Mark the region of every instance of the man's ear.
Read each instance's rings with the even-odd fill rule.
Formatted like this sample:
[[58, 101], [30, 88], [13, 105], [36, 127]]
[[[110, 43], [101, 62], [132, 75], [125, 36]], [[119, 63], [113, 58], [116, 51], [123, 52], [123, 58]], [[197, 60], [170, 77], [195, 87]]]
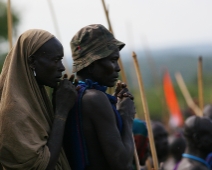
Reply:
[[29, 66], [33, 71], [35, 68], [35, 56], [31, 55], [32, 56], [29, 56], [28, 60]]

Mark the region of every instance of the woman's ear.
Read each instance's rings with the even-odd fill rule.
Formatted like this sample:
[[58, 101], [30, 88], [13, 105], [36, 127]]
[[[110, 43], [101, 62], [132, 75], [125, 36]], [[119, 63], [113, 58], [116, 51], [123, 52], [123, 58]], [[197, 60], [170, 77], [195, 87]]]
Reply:
[[35, 58], [32, 54], [31, 57], [30, 55], [28, 59], [29, 67], [33, 70], [35, 70]]

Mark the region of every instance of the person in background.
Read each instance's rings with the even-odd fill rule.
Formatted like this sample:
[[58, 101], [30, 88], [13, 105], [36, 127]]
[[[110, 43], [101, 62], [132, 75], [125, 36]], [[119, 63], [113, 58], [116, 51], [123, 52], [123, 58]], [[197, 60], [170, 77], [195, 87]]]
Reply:
[[175, 132], [174, 134], [169, 137], [169, 154], [168, 159], [164, 162], [163, 167], [164, 170], [177, 170], [177, 168], [179, 164], [186, 147], [186, 142], [183, 135], [179, 132]]
[[205, 160], [208, 154], [212, 152], [212, 130], [211, 132], [212, 126], [212, 122], [207, 118], [195, 116], [190, 116], [192, 117], [187, 118], [185, 122], [184, 133], [185, 139], [186, 137], [187, 147], [185, 153], [182, 155], [183, 157], [177, 169], [178, 170], [208, 170], [210, 169], [210, 165]]
[[153, 137], [154, 135], [155, 146], [157, 154], [159, 165], [160, 163], [160, 168], [165, 160], [166, 161], [168, 154], [168, 133], [162, 123], [158, 121], [153, 121], [152, 123]]
[[141, 170], [142, 170], [146, 169], [145, 164], [146, 161], [148, 157], [149, 153], [148, 146], [149, 146], [148, 133], [145, 122], [137, 118], [133, 120], [133, 134], [136, 148], [138, 157], [139, 159], [140, 166]]
[[[205, 106], [203, 112], [203, 117], [209, 118], [212, 122], [212, 104], [208, 104], [206, 105]], [[209, 153], [206, 158], [206, 162], [210, 165], [210, 169], [212, 170], [212, 153]]]

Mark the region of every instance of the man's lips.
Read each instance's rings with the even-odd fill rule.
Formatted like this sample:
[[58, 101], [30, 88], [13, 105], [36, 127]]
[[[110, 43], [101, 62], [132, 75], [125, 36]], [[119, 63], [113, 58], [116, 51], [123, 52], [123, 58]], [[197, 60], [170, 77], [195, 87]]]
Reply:
[[113, 80], [118, 80], [118, 77], [114, 77]]
[[58, 82], [61, 81], [61, 77], [63, 76], [59, 76], [57, 77], [56, 78], [56, 79]]

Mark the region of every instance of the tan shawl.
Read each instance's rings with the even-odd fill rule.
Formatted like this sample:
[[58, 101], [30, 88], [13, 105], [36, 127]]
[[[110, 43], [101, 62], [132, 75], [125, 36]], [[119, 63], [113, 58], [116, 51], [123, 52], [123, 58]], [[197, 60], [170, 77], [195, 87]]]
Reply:
[[[49, 137], [54, 115], [51, 104], [44, 88], [40, 89], [33, 74], [33, 71], [29, 68], [28, 61], [28, 57], [38, 50], [43, 44], [54, 36], [48, 32], [43, 30], [33, 29], [27, 31], [20, 36], [17, 42], [7, 56], [5, 61], [0, 79], [0, 162], [5, 169], [26, 170], [36, 169], [37, 170], [45, 170], [49, 162], [50, 156], [49, 150], [46, 144]], [[55, 169], [58, 170], [69, 170], [70, 168], [62, 148], [58, 162]]]

